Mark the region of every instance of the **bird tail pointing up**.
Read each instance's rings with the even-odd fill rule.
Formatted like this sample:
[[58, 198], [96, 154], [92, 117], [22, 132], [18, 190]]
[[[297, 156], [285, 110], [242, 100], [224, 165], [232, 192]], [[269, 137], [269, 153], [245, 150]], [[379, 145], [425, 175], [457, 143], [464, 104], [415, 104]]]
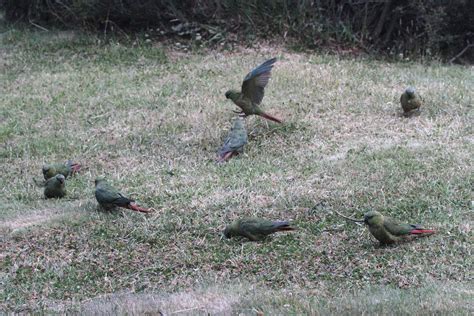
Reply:
[[71, 167], [73, 171], [73, 173], [79, 172], [81, 168], [81, 164], [77, 163], [74, 163]]
[[74, 174], [80, 171], [81, 167], [81, 164], [79, 163], [74, 162], [71, 160], [70, 160], [66, 163], [70, 166], [71, 170], [71, 173]]

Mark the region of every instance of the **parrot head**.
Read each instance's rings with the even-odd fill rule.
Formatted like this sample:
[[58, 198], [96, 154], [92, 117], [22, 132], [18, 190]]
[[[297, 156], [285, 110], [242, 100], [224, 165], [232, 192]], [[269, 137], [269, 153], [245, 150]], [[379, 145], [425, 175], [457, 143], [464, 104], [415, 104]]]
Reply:
[[237, 100], [240, 94], [241, 93], [235, 90], [228, 90], [225, 94], [225, 95], [227, 99], [231, 99], [233, 101]]
[[97, 177], [95, 180], [95, 185], [96, 187], [99, 183], [103, 182], [106, 182], [105, 178], [101, 177]]
[[406, 88], [405, 92], [409, 97], [413, 97], [415, 94], [415, 88], [413, 87], [410, 87]]
[[223, 234], [226, 238], [230, 238], [232, 237], [232, 233], [233, 229], [231, 225], [229, 225], [224, 229]]
[[60, 174], [58, 174], [57, 176], [56, 174], [56, 179], [57, 179], [59, 183], [63, 184], [65, 182], [65, 178], [64, 175]]
[[370, 211], [364, 214], [364, 223], [369, 226], [378, 225], [382, 224], [383, 220], [383, 218], [382, 214], [376, 211]]
[[57, 173], [55, 168], [51, 166], [47, 165], [44, 165], [42, 169], [43, 174], [45, 179], [48, 179], [55, 176]]

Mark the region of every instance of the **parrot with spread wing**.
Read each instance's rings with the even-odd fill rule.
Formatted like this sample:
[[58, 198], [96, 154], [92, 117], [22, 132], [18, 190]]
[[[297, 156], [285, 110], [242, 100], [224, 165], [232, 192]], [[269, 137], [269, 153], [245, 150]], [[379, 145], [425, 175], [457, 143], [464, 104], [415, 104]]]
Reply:
[[243, 148], [246, 143], [247, 145], [248, 138], [246, 129], [242, 118], [239, 117], [235, 119], [233, 126], [230, 131], [223, 145], [219, 151], [219, 157], [218, 162], [223, 162], [243, 152]]
[[408, 117], [417, 112], [418, 112], [422, 104], [422, 100], [420, 96], [416, 93], [415, 88], [411, 87], [408, 87], [402, 95], [401, 94], [400, 101], [401, 105], [404, 112], [404, 116]]
[[262, 64], [248, 73], [243, 82], [242, 87], [240, 92], [236, 90], [228, 90], [225, 94], [226, 98], [232, 100], [235, 104], [241, 108], [240, 114], [241, 116], [258, 115], [275, 122], [282, 123], [282, 121], [264, 112], [259, 106], [264, 96], [264, 90], [271, 76], [271, 71], [277, 58], [273, 58], [266, 61]]
[[147, 213], [151, 212], [153, 210], [138, 206], [135, 201], [128, 198], [123, 195], [117, 190], [107, 183], [106, 179], [100, 178], [95, 178], [95, 197], [98, 202], [104, 209], [109, 210], [118, 207], [126, 208], [131, 210], [140, 212]]
[[258, 218], [244, 218], [242, 219], [238, 219], [236, 220], [226, 227], [223, 233], [226, 238], [236, 237], [237, 236], [245, 237], [252, 241], [258, 241], [263, 240], [267, 236], [276, 232], [283, 231], [291, 231], [297, 228], [291, 227], [289, 222], [285, 221], [272, 221], [264, 219]]
[[46, 180], [53, 177], [58, 174], [62, 174], [66, 178], [73, 175], [81, 169], [81, 165], [79, 163], [75, 163], [71, 160], [69, 160], [64, 164], [59, 163], [55, 164], [47, 164], [43, 165], [42, 170], [45, 180]]
[[58, 174], [53, 177], [52, 177], [45, 181], [44, 186], [44, 194], [46, 198], [61, 198], [65, 196], [66, 195], [65, 186], [65, 176], [61, 174]]
[[397, 220], [390, 217], [387, 217], [376, 211], [369, 211], [364, 216], [364, 223], [367, 225], [370, 232], [381, 244], [390, 244], [398, 242], [411, 237], [418, 237], [430, 235], [435, 233], [435, 231], [430, 229], [425, 229], [419, 225], [408, 224], [402, 223]]

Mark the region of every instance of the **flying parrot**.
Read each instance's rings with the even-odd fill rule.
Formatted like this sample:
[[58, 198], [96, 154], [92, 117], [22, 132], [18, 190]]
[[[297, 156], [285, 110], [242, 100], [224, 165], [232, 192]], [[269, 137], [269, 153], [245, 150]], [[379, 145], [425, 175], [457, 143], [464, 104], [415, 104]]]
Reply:
[[233, 156], [237, 155], [243, 152], [243, 148], [245, 144], [247, 144], [248, 137], [247, 136], [247, 132], [242, 118], [241, 117], [235, 119], [233, 126], [228, 135], [223, 145], [219, 151], [219, 157], [218, 161], [221, 162], [225, 161], [229, 159]]
[[65, 176], [61, 174], [58, 174], [46, 180], [44, 186], [45, 186], [44, 190], [44, 194], [46, 198], [61, 198], [65, 196], [66, 195], [65, 186]]
[[415, 88], [412, 87], [408, 87], [402, 95], [401, 94], [400, 101], [401, 105], [404, 112], [404, 116], [408, 117], [418, 111], [422, 104], [422, 100], [420, 96], [416, 94]]
[[274, 233], [280, 231], [291, 231], [297, 229], [290, 226], [290, 223], [286, 221], [272, 221], [264, 219], [256, 218], [244, 218], [236, 220], [226, 227], [223, 233], [226, 238], [238, 236], [246, 237], [252, 241], [256, 241], [263, 240], [266, 236]]
[[390, 244], [401, 241], [406, 238], [418, 236], [419, 237], [433, 234], [436, 231], [423, 228], [419, 225], [408, 224], [402, 223], [395, 219], [383, 216], [382, 214], [376, 211], [369, 211], [364, 216], [364, 223], [367, 225], [370, 232], [381, 244]]
[[121, 207], [140, 212], [147, 213], [151, 212], [152, 210], [138, 206], [135, 201], [128, 198], [124, 196], [117, 190], [107, 183], [106, 179], [100, 178], [95, 178], [95, 196], [98, 202], [104, 209], [108, 210], [112, 209], [116, 207]]
[[75, 163], [71, 160], [69, 160], [64, 164], [59, 163], [55, 164], [47, 164], [43, 165], [42, 170], [45, 180], [46, 180], [58, 174], [62, 174], [66, 178], [73, 175], [81, 169], [81, 165], [79, 163]]
[[226, 98], [232, 100], [236, 105], [240, 107], [242, 111], [238, 112], [241, 116], [258, 115], [278, 123], [282, 123], [282, 121], [264, 112], [259, 106], [264, 96], [264, 90], [271, 76], [271, 71], [273, 66], [276, 61], [276, 57], [266, 61], [262, 64], [248, 73], [243, 82], [241, 92], [234, 90], [228, 90], [225, 94]]

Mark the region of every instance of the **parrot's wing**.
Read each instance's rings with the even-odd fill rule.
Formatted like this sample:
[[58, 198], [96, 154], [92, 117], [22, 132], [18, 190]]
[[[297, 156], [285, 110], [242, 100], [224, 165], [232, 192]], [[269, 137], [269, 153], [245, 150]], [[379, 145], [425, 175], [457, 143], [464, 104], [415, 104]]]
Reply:
[[271, 76], [271, 71], [273, 66], [276, 61], [276, 58], [273, 58], [266, 61], [262, 64], [256, 68], [251, 71], [244, 79], [242, 86], [242, 92], [246, 98], [250, 99], [254, 104], [260, 104], [264, 96], [264, 89], [268, 83]]
[[123, 198], [124, 198], [122, 194], [118, 192], [115, 188], [108, 184], [104, 183], [100, 185], [102, 186], [96, 188], [96, 196], [99, 202], [102, 203], [111, 204], [115, 204], [119, 205], [116, 202]]
[[265, 235], [274, 232], [275, 226], [274, 228], [274, 223], [271, 221], [260, 219], [252, 219], [248, 220], [243, 220], [240, 225], [242, 230], [255, 235]]
[[219, 155], [223, 155], [229, 152], [236, 151], [237, 151], [246, 143], [242, 143], [238, 138], [234, 137], [231, 137], [234, 135], [229, 135], [226, 139], [222, 147], [221, 147], [219, 151]]
[[220, 156], [224, 154], [231, 151], [237, 151], [241, 150], [243, 146], [247, 143], [248, 139], [247, 132], [243, 123], [239, 121], [235, 123], [219, 152]]
[[384, 217], [384, 228], [390, 233], [395, 236], [400, 236], [409, 234], [411, 230], [415, 229], [417, 227], [414, 225], [408, 224], [399, 222], [399, 221], [390, 217]]
[[135, 201], [126, 197], [120, 193], [117, 193], [117, 196], [113, 203], [120, 206], [126, 206]]

